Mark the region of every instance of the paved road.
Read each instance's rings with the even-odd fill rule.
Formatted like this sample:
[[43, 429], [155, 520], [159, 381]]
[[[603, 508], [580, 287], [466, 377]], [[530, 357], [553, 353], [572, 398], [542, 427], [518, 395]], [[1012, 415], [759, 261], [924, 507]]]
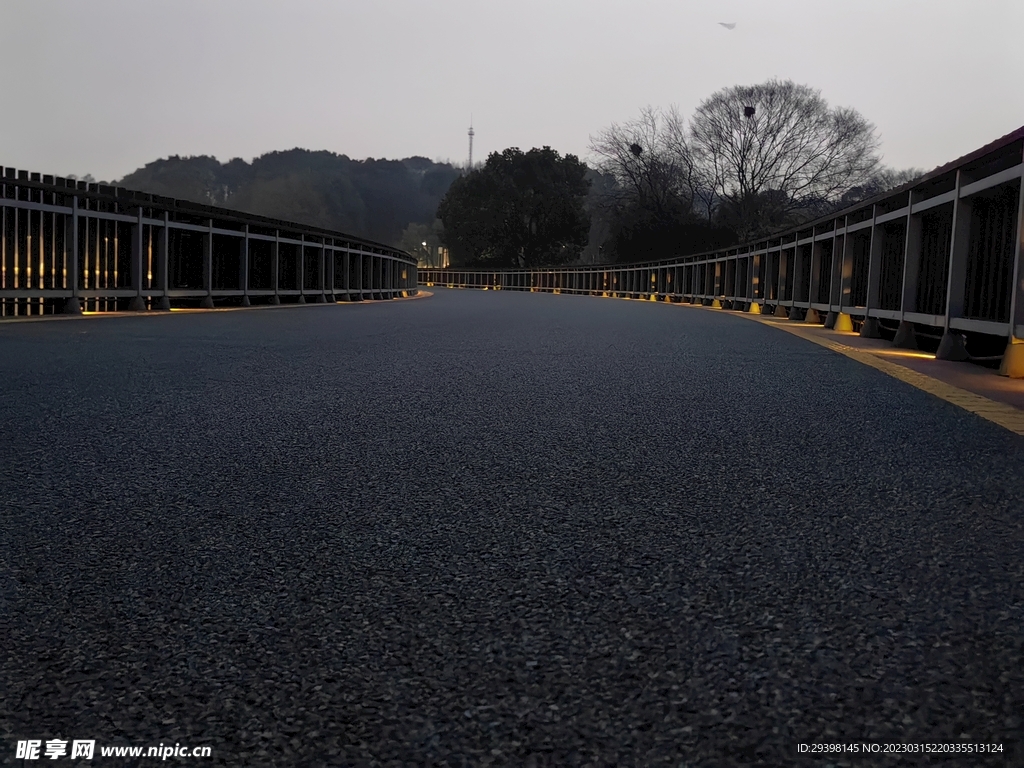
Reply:
[[212, 765], [559, 765], [891, 765], [893, 757], [801, 757], [797, 743], [998, 742], [1002, 755], [946, 761], [942, 765], [1020, 765], [1024, 677], [1024, 439], [848, 359], [763, 325], [689, 307], [567, 296], [439, 290], [433, 298], [400, 303], [0, 325], [0, 620], [2, 762], [12, 761], [15, 738], [94, 738], [100, 744], [212, 746]]

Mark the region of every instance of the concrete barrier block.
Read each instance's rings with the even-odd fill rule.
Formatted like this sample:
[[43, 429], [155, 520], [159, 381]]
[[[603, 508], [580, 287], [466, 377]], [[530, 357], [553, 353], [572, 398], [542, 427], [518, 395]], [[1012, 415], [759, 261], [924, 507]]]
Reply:
[[776, 305], [773, 316], [777, 318], [787, 318], [788, 320], [789, 314], [784, 306], [780, 305]]
[[893, 341], [893, 346], [897, 348], [912, 350], [916, 350], [919, 348], [917, 342], [914, 323], [907, 321], [901, 321], [895, 337]]
[[878, 319], [870, 316], [865, 318], [864, 323], [863, 321], [859, 335], [864, 338], [876, 339], [881, 337]]
[[956, 361], [967, 361], [970, 357], [966, 349], [966, 338], [961, 334], [946, 330], [943, 335], [936, 353], [936, 359]]
[[813, 308], [809, 308], [804, 318], [804, 322], [810, 324], [821, 324], [822, 321], [819, 312]]
[[81, 315], [82, 313], [81, 301], [76, 297], [69, 297], [65, 303], [63, 310], [63, 314], [74, 315]]
[[756, 302], [751, 302], [749, 306], [747, 311], [751, 314], [755, 314], [760, 315], [761, 313], [761, 309], [760, 305]]

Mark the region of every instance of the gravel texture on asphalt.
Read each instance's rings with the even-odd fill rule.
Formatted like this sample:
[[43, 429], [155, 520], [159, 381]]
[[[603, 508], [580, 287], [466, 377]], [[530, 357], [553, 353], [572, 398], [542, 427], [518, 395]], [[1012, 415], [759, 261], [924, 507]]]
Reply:
[[[436, 289], [434, 298], [394, 303], [0, 325], [0, 703], [1, 763], [14, 763], [16, 739], [95, 739], [99, 745], [211, 746], [209, 765], [482, 766], [1021, 765], [1024, 709], [1024, 439], [843, 356], [757, 323], [694, 308], [573, 296]], [[1001, 743], [1002, 754], [959, 757], [798, 753], [798, 743]]]

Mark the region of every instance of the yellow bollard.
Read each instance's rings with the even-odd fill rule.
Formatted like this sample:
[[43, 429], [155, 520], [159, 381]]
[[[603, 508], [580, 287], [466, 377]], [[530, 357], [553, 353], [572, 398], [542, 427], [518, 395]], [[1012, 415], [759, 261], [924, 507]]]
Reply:
[[836, 322], [834, 328], [835, 331], [844, 332], [853, 332], [853, 325], [851, 315], [844, 313], [839, 313], [836, 318]]
[[999, 370], [1000, 375], [1012, 378], [1024, 378], [1024, 340], [1018, 340], [1014, 339], [1007, 344]]

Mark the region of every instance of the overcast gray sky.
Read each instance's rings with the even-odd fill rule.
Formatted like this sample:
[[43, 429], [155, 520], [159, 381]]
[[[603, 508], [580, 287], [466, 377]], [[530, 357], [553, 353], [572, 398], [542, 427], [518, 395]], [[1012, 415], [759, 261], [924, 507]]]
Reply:
[[[787, 78], [819, 89], [830, 104], [854, 107], [877, 126], [887, 165], [931, 169], [1024, 124], [1024, 2], [1020, 0], [629, 0], [22, 0], [0, 0], [3, 75], [0, 79], [0, 164], [41, 172], [115, 179], [161, 156], [211, 154], [222, 160], [295, 147], [326, 149], [356, 158], [421, 156], [465, 162], [470, 114], [476, 131], [474, 159], [510, 146], [543, 146], [587, 157], [589, 137], [611, 123], [634, 118], [641, 107], [678, 105], [686, 116], [708, 95], [723, 87]], [[716, 22], [737, 22], [731, 32]]]

